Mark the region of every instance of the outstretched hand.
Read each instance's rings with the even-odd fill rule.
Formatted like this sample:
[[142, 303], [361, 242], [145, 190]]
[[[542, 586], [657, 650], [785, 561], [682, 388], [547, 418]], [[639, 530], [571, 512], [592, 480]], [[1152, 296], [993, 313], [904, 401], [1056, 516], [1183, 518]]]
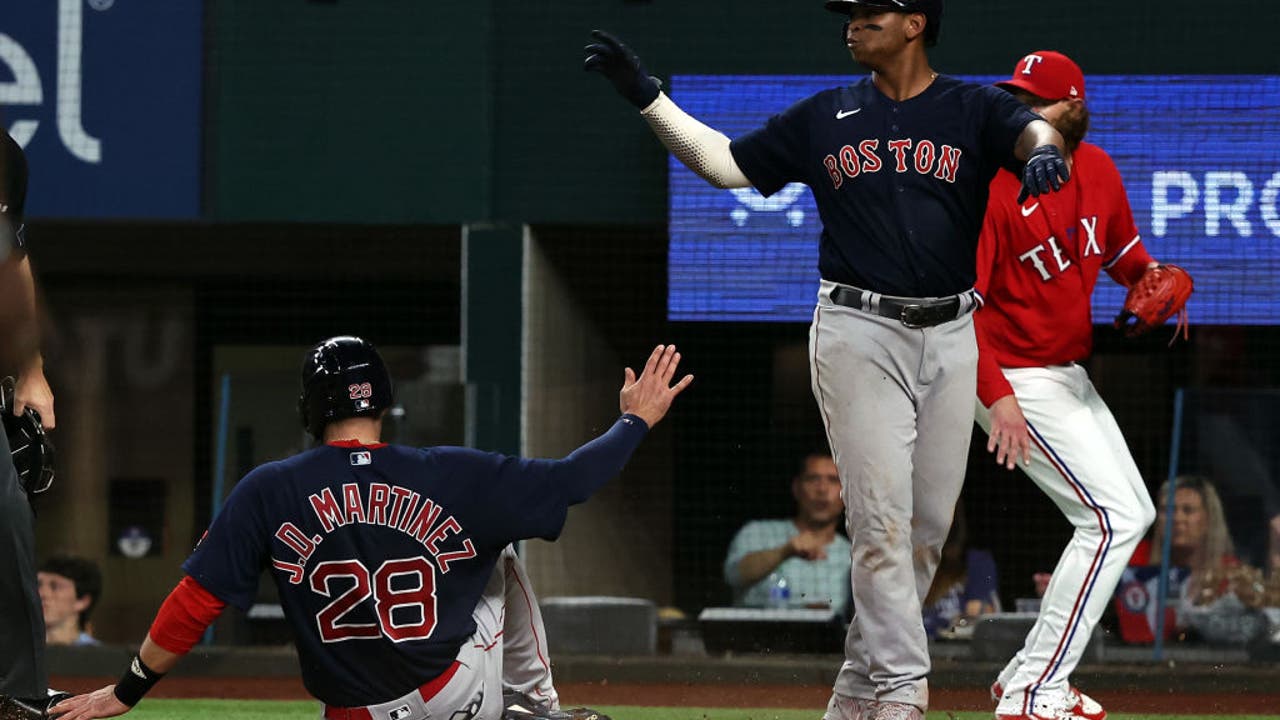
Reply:
[[593, 30], [591, 35], [597, 41], [583, 48], [587, 55], [583, 64], [584, 70], [599, 72], [609, 79], [619, 94], [639, 109], [644, 110], [658, 97], [660, 90], [659, 82], [649, 75], [637, 55], [627, 46], [611, 34], [602, 30]]
[[620, 411], [640, 417], [652, 429], [667, 413], [675, 397], [692, 383], [694, 376], [688, 373], [673, 386], [671, 383], [681, 359], [675, 345], [659, 345], [653, 351], [639, 376], [628, 366], [624, 371], [624, 384], [620, 392]]
[[987, 451], [996, 453], [996, 463], [1012, 470], [1020, 458], [1024, 465], [1030, 463], [1030, 440], [1027, 422], [1016, 399], [1015, 395], [1009, 394], [994, 402], [990, 408], [990, 427]]
[[114, 693], [115, 685], [108, 685], [92, 692], [65, 699], [49, 709], [49, 716], [61, 720], [89, 720], [113, 717], [127, 713], [131, 708], [117, 699]]

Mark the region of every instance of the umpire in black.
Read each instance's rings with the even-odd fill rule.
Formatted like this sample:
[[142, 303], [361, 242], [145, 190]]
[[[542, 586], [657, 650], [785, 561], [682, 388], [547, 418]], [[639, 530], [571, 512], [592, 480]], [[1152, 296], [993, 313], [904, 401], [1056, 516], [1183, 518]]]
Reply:
[[[16, 471], [5, 433], [0, 433], [0, 626], [0, 720], [35, 720], [45, 718], [50, 703], [45, 655], [45, 630], [36, 577], [34, 514], [27, 492]], [[19, 145], [0, 127], [0, 375], [17, 374], [12, 412], [19, 416], [28, 406], [38, 413], [46, 429], [54, 427], [53, 395], [44, 376], [34, 277], [26, 251], [23, 220], [28, 174], [25, 156]]]

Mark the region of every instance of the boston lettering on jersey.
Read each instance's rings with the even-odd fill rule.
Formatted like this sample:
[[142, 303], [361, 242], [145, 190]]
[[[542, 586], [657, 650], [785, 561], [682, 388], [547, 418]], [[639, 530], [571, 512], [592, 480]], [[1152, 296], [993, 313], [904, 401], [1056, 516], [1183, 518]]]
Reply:
[[869, 77], [807, 97], [769, 119], [765, 125], [732, 141], [732, 156], [756, 189], [767, 197], [791, 182], [802, 182], [811, 188], [823, 226], [819, 247], [819, 272], [825, 279], [893, 296], [940, 297], [971, 289], [975, 279], [974, 254], [987, 201], [989, 182], [1000, 167], [1019, 168], [1013, 151], [1018, 137], [1027, 124], [1039, 117], [1001, 89], [939, 76], [920, 94], [899, 102], [885, 96]]
[[452, 562], [474, 558], [478, 555], [470, 537], [461, 537], [462, 549], [449, 552], [441, 552], [439, 545], [451, 535], [461, 535], [464, 529], [453, 515], [444, 516], [442, 507], [433, 500], [402, 486], [376, 482], [366, 484], [346, 483], [341, 486], [341, 502], [329, 486], [308, 496], [308, 501], [325, 534], [309, 536], [290, 521], [282, 522], [273, 536], [298, 554], [298, 560], [291, 562], [273, 557], [271, 562], [275, 568], [289, 573], [289, 582], [296, 585], [304, 581], [306, 563], [326, 536], [335, 529], [356, 523], [392, 528], [412, 537], [421, 544], [441, 575], [448, 574]]
[[[939, 180], [954, 183], [963, 150], [946, 145], [936, 148], [934, 143], [927, 139], [916, 142], [911, 139], [894, 139], [887, 143], [893, 159], [895, 173], [907, 173], [909, 168], [922, 175], [931, 175]], [[885, 166], [877, 154], [880, 139], [862, 139], [856, 151], [852, 145], [843, 145], [836, 154], [829, 154], [823, 158], [823, 164], [836, 190], [842, 187], [846, 178], [853, 179], [864, 173], [877, 173]], [[914, 143], [914, 150], [910, 154], [911, 162], [907, 160]]]

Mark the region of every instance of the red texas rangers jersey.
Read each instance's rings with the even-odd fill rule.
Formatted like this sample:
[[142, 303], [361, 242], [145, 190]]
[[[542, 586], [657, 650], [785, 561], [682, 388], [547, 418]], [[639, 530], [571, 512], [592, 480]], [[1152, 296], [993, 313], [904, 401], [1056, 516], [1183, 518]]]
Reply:
[[1073, 155], [1071, 178], [1060, 192], [1031, 197], [1020, 206], [1016, 201], [1021, 179], [1004, 169], [992, 181], [988, 206], [978, 246], [976, 287], [985, 305], [974, 315], [980, 351], [978, 397], [987, 406], [1013, 391], [998, 368], [1058, 365], [1083, 359], [1091, 352], [1092, 330], [1090, 299], [1101, 268], [1126, 288], [1138, 279], [1152, 259], [1141, 243], [1119, 172], [1110, 157], [1099, 147], [1083, 142]]

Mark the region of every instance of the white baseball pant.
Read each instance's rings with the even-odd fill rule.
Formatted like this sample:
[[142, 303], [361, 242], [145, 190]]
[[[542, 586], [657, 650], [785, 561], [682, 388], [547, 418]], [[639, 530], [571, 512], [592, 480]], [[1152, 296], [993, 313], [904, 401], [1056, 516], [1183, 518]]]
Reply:
[[[1155, 518], [1154, 504], [1117, 424], [1081, 366], [1073, 364], [1044, 367], [1002, 369], [1027, 420], [1032, 440], [1031, 463], [1021, 467], [1062, 512], [1075, 529], [1054, 570], [1037, 619], [1021, 649], [998, 676], [1004, 692], [997, 708], [997, 714], [1026, 714], [1060, 706], [1065, 700], [1071, 676], [1134, 550]], [[979, 401], [976, 414], [979, 425], [990, 433], [990, 415]]]

